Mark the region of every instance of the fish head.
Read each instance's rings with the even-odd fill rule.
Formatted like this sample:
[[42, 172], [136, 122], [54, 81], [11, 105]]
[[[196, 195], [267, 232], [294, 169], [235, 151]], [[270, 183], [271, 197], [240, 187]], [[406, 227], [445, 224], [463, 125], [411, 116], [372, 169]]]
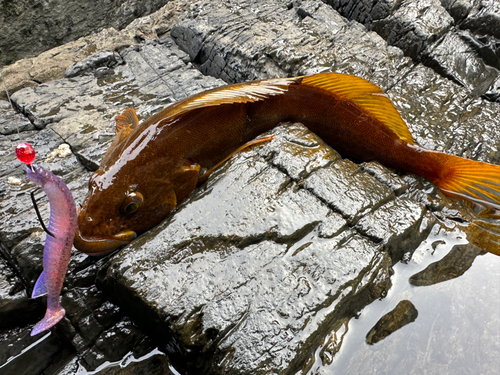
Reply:
[[131, 242], [139, 234], [146, 231], [161, 222], [176, 205], [176, 196], [168, 179], [156, 173], [151, 173], [148, 169], [129, 166], [129, 168], [122, 168], [117, 171], [112, 168], [105, 170], [100, 168], [94, 173], [89, 182], [89, 192], [78, 213], [78, 226], [75, 237], [74, 244], [79, 251], [92, 255], [103, 255]]

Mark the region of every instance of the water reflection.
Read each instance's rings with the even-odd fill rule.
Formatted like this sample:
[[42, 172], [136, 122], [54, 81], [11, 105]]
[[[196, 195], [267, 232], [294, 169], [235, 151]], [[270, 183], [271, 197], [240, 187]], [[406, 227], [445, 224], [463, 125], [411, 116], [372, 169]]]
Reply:
[[[408, 282], [409, 278], [427, 268], [431, 263], [435, 263], [447, 256], [455, 245], [466, 245], [465, 235], [458, 231], [449, 233], [441, 229], [432, 233], [415, 252], [408, 263], [399, 263], [394, 266], [393, 285], [385, 299], [374, 302], [362, 311], [359, 318], [351, 320], [343, 344], [330, 365], [323, 366], [319, 356], [320, 348], [311, 374], [493, 374], [497, 374], [500, 366], [500, 257], [488, 253], [481, 256], [475, 256], [470, 268], [459, 277], [427, 286], [415, 287]], [[366, 345], [365, 340], [366, 335], [382, 316], [389, 312], [401, 301], [410, 300], [418, 311], [418, 316], [415, 321], [403, 327], [374, 345]]]
[[166, 358], [165, 354], [156, 348], [143, 356], [136, 358], [131, 351], [120, 360], [113, 362], [107, 361], [93, 371], [88, 371], [81, 364], [76, 361], [67, 365], [65, 371], [63, 370], [60, 375], [117, 375], [119, 374], [124, 375], [142, 374], [151, 373], [169, 375], [180, 375], [170, 364]]

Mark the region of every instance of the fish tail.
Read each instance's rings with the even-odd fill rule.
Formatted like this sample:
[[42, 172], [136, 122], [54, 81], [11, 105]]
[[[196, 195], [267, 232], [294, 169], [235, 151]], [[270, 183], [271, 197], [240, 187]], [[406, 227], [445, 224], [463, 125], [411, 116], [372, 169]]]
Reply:
[[64, 317], [65, 313], [65, 309], [58, 303], [54, 308], [47, 308], [44, 318], [35, 325], [31, 333], [31, 336], [34, 336], [40, 333], [49, 329], [55, 325]]
[[429, 179], [434, 183], [447, 195], [462, 198], [500, 210], [500, 166], [478, 161], [475, 161], [451, 155], [436, 152], [431, 154], [441, 166], [441, 170], [438, 177], [430, 177]]

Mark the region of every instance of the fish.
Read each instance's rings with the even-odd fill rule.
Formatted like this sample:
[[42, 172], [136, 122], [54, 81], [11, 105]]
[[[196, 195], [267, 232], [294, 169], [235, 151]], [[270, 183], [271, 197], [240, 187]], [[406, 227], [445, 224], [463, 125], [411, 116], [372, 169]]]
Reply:
[[48, 197], [50, 208], [50, 219], [43, 254], [43, 270], [36, 282], [32, 294], [33, 299], [47, 294], [47, 308], [44, 318], [35, 325], [31, 333], [34, 336], [49, 329], [58, 323], [65, 316], [65, 310], [60, 303], [60, 295], [70, 258], [75, 234], [77, 227], [77, 213], [75, 201], [70, 190], [62, 180], [49, 171], [35, 164], [30, 164], [26, 169], [29, 180], [42, 189]]
[[117, 117], [117, 134], [100, 165], [89, 181], [89, 191], [78, 213], [78, 225], [74, 245], [78, 250], [91, 255], [105, 254], [129, 243], [139, 235], [161, 222], [169, 213], [231, 155], [259, 141], [254, 139], [284, 121], [301, 122], [342, 155], [357, 161], [377, 161], [390, 168], [424, 177], [434, 183], [447, 195], [486, 205], [494, 209], [500, 209], [500, 166], [485, 163], [426, 149], [416, 144], [405, 122], [384, 91], [371, 82], [356, 76], [337, 73], [320, 73], [315, 75], [286, 78], [276, 78], [229, 85], [199, 93], [171, 105], [140, 124], [135, 111], [130, 107]]

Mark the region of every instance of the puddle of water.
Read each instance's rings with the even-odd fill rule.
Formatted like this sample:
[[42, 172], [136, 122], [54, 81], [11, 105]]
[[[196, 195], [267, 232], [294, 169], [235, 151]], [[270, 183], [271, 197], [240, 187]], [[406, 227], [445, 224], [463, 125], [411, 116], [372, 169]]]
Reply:
[[[407, 264], [399, 263], [394, 266], [393, 285], [386, 298], [373, 302], [362, 311], [358, 319], [351, 320], [340, 350], [335, 356], [331, 365], [323, 366], [319, 354], [321, 347], [316, 354], [316, 362], [310, 374], [486, 374], [500, 374], [500, 257], [488, 253], [477, 257], [469, 270], [459, 277], [448, 281], [429, 286], [415, 287], [408, 282], [409, 277], [444, 257], [454, 245], [466, 244], [463, 233], [457, 232], [448, 233], [442, 230], [438, 233], [431, 233], [428, 239], [421, 244]], [[381, 317], [393, 309], [403, 299], [409, 299], [418, 311], [417, 319], [374, 345], [368, 345], [365, 341], [366, 335]]]
[[[145, 355], [138, 358], [136, 358], [131, 351], [122, 358], [123, 359], [113, 362], [107, 361], [98, 367], [93, 371], [87, 371], [80, 363], [74, 375], [96, 375], [105, 370], [113, 368], [118, 367], [122, 369], [133, 363], [136, 363], [144, 361], [156, 355], [166, 356], [165, 354], [156, 348]], [[175, 375], [182, 375], [176, 371], [174, 367], [169, 363], [169, 368], [171, 372]]]

